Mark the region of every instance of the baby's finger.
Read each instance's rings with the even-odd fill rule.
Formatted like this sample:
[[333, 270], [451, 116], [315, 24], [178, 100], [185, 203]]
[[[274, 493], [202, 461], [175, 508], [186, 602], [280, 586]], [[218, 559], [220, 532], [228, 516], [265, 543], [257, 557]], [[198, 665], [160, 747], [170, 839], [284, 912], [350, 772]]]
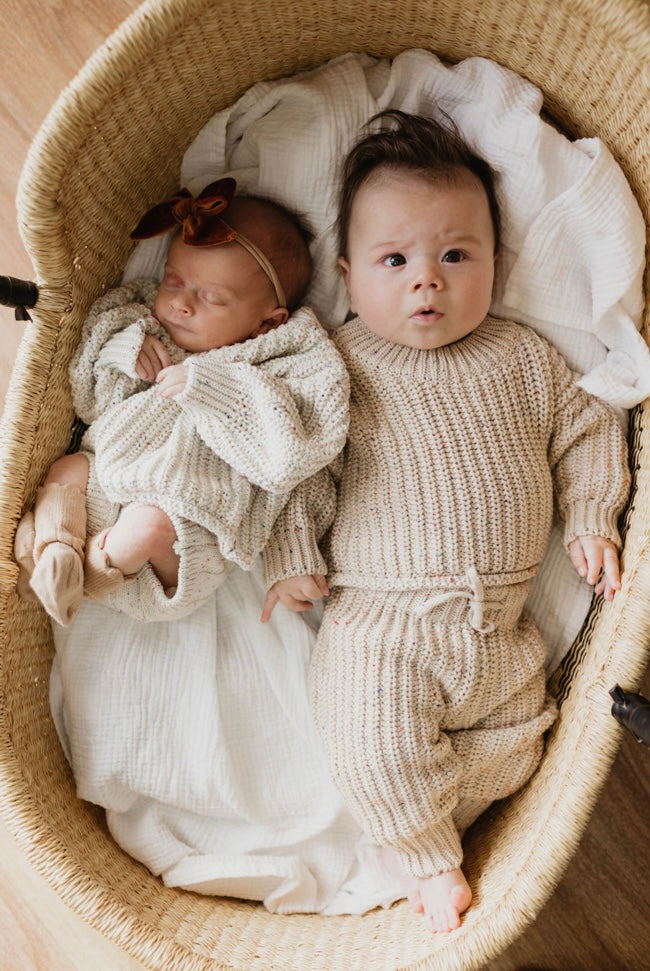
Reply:
[[314, 574], [313, 578], [322, 596], [328, 596], [330, 592], [325, 576], [320, 574]]
[[299, 599], [288, 594], [280, 595], [280, 599], [283, 605], [295, 612], [302, 612], [310, 610], [313, 608], [313, 603], [309, 600]]
[[153, 365], [144, 348], [143, 348], [138, 356], [135, 367], [136, 373], [141, 380], [152, 382], [155, 378], [156, 374]]
[[177, 365], [172, 365], [161, 370], [156, 377], [156, 382], [160, 393], [167, 397], [179, 394], [185, 388], [188, 378], [188, 369], [181, 364]]
[[[143, 343], [138, 356], [136, 367], [136, 373], [144, 380], [149, 381], [153, 381], [161, 368], [160, 361], [156, 349], [155, 344], [159, 342], [148, 334]], [[137, 364], [141, 366], [142, 372], [138, 370]]]
[[587, 573], [587, 561], [580, 541], [577, 537], [569, 545], [568, 549], [571, 561], [579, 576], [586, 577]]
[[603, 573], [608, 585], [612, 591], [612, 596], [614, 591], [621, 589], [620, 568], [618, 553], [614, 547], [609, 545], [605, 547], [603, 557]]
[[586, 579], [589, 584], [595, 585], [599, 579], [603, 565], [603, 550], [599, 547], [591, 544], [585, 547], [585, 552], [587, 563], [587, 570]]
[[164, 372], [160, 372], [156, 380], [157, 384], [156, 390], [164, 397], [172, 397], [180, 393], [185, 388], [185, 380], [183, 376], [175, 374], [172, 372]]
[[319, 583], [317, 575], [305, 577], [305, 582], [301, 585], [299, 592], [305, 599], [312, 601], [321, 599], [329, 593], [327, 586], [324, 582], [324, 577], [319, 578], [323, 581]]
[[168, 367], [172, 364], [172, 360], [170, 354], [164, 344], [158, 338], [152, 338], [152, 350], [157, 362], [157, 371]]
[[145, 381], [152, 380], [147, 376], [147, 372], [145, 366], [141, 362], [139, 357], [135, 365], [135, 370], [137, 375], [141, 380]]
[[272, 589], [267, 592], [260, 619], [262, 623], [267, 623], [271, 616], [274, 608], [279, 601], [279, 595]]

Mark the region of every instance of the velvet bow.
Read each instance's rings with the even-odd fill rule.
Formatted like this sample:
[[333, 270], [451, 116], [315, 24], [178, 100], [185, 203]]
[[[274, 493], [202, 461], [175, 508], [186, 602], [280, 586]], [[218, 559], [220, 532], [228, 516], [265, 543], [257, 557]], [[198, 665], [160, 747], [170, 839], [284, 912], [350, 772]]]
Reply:
[[142, 218], [130, 236], [135, 240], [142, 240], [163, 234], [178, 225], [182, 225], [182, 239], [184, 243], [194, 246], [209, 246], [232, 241], [237, 235], [234, 229], [221, 218], [220, 214], [226, 210], [232, 199], [236, 186], [236, 181], [231, 178], [224, 178], [209, 184], [196, 198], [185, 188], [180, 189], [175, 195], [151, 208]]

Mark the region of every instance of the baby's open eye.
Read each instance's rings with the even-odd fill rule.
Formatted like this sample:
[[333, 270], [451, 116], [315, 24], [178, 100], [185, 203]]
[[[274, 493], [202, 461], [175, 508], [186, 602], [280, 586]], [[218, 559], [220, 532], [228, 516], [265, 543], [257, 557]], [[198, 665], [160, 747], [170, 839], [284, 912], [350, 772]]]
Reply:
[[461, 262], [464, 258], [464, 254], [459, 250], [452, 249], [446, 252], [443, 257], [443, 262], [450, 263], [457, 263]]
[[401, 266], [406, 264], [406, 258], [402, 254], [397, 253], [391, 254], [383, 260], [384, 265], [388, 266], [393, 267]]

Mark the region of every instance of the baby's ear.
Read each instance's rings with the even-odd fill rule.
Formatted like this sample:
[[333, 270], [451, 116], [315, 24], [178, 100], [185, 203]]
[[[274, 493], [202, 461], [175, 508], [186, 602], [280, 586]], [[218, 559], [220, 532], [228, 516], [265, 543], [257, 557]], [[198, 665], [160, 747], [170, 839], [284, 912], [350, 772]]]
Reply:
[[267, 316], [261, 323], [253, 336], [264, 334], [286, 322], [289, 318], [290, 314], [287, 308], [278, 307]]
[[357, 313], [353, 303], [350, 287], [350, 265], [347, 260], [340, 256], [337, 261], [350, 299], [350, 308], [353, 313]]
[[343, 257], [339, 257], [337, 261], [347, 288], [349, 289], [349, 281], [350, 267], [348, 262]]

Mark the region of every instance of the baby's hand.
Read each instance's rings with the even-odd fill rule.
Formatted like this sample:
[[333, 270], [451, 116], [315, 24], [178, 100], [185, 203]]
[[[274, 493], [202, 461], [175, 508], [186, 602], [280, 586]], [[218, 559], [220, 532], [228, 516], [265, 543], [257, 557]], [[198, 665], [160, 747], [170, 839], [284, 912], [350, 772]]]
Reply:
[[329, 589], [325, 577], [320, 574], [295, 576], [275, 583], [269, 590], [266, 597], [260, 621], [265, 624], [270, 618], [273, 610], [277, 603], [281, 602], [290, 609], [296, 612], [307, 611], [313, 607], [313, 602], [329, 594]]
[[619, 558], [617, 549], [613, 542], [598, 535], [583, 535], [575, 538], [568, 547], [571, 560], [579, 575], [586, 578], [587, 582], [595, 586], [595, 593], [604, 595], [605, 599], [609, 601], [613, 600], [615, 592], [621, 589]]
[[180, 364], [167, 367], [160, 371], [156, 379], [157, 385], [157, 390], [163, 397], [172, 397], [181, 393], [186, 386], [188, 374], [187, 369], [184, 365]]
[[139, 378], [146, 381], [153, 382], [160, 371], [171, 364], [170, 354], [160, 340], [148, 333], [144, 338], [135, 366], [135, 371]]

